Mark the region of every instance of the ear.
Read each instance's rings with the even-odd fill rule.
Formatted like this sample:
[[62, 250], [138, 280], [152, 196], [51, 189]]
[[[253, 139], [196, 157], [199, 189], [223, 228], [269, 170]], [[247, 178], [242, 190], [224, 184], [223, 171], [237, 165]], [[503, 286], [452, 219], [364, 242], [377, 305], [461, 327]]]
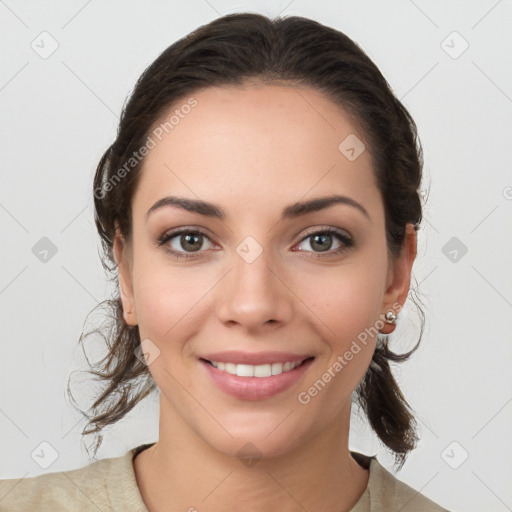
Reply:
[[116, 232], [113, 245], [113, 252], [118, 268], [118, 273], [119, 285], [123, 310], [123, 315], [125, 322], [129, 325], [133, 326], [137, 325], [134, 296], [133, 291], [132, 266], [132, 250], [130, 245], [126, 241], [120, 232], [116, 222]]
[[[383, 308], [382, 315], [385, 315], [387, 311], [391, 310], [398, 316], [400, 310], [406, 301], [410, 286], [410, 281], [412, 268], [417, 252], [417, 240], [416, 231], [412, 223], [406, 224], [406, 230], [401, 252], [397, 258], [391, 260], [388, 272], [387, 286], [383, 301]], [[386, 323], [380, 332], [384, 334], [388, 334], [394, 330], [395, 325]]]

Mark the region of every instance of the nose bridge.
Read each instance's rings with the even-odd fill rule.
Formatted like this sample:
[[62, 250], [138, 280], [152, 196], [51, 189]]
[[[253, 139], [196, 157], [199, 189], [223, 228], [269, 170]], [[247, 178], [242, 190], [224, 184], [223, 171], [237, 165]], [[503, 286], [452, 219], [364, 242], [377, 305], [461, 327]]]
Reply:
[[290, 320], [292, 307], [289, 294], [286, 287], [275, 274], [270, 249], [264, 249], [253, 237], [248, 237], [240, 243], [233, 255], [233, 268], [221, 291], [219, 307], [219, 319], [224, 322], [234, 322], [242, 325], [249, 329], [256, 329], [272, 320], [275, 323]]

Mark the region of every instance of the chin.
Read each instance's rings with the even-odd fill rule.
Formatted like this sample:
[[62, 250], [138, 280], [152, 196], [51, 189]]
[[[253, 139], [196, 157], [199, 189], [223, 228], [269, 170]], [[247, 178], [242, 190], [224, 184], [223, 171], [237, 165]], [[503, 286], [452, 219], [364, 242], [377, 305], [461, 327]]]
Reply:
[[279, 457], [294, 451], [303, 443], [308, 435], [308, 428], [307, 423], [304, 419], [292, 418], [296, 413], [285, 412], [281, 410], [280, 414], [273, 415], [260, 413], [256, 416], [244, 414], [245, 421], [241, 423], [229, 422], [224, 422], [219, 418], [221, 424], [226, 427], [227, 432], [223, 429], [216, 429], [215, 433], [211, 431], [203, 432], [203, 440], [215, 450], [228, 456], [240, 458], [243, 463], [245, 457], [257, 459], [262, 458], [268, 459]]

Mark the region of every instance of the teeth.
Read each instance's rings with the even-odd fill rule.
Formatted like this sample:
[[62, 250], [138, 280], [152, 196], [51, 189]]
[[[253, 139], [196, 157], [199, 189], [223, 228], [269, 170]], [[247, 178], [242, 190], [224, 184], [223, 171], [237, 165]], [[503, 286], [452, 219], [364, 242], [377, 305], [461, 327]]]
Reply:
[[243, 377], [253, 377], [256, 367], [255, 367], [251, 365], [242, 364], [238, 364], [236, 367], [236, 375]]
[[258, 377], [269, 377], [272, 375], [271, 368], [271, 364], [266, 364], [264, 365], [254, 366], [253, 376]]
[[271, 365], [271, 369], [272, 375], [277, 375], [283, 372], [283, 364], [281, 363], [274, 363]]
[[302, 361], [295, 362], [277, 363], [259, 365], [257, 366], [245, 364], [237, 364], [211, 361], [212, 365], [220, 370], [224, 371], [233, 375], [244, 377], [269, 377], [273, 375], [277, 375], [291, 370], [300, 365]]

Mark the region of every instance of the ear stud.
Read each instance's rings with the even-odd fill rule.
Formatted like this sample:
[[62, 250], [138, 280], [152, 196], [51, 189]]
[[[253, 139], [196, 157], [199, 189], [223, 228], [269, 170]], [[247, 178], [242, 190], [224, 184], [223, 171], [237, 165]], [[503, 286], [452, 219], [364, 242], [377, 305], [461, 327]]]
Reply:
[[388, 310], [390, 311], [387, 311], [384, 317], [385, 322], [389, 324], [395, 324], [396, 322], [397, 317], [393, 311], [392, 310]]

